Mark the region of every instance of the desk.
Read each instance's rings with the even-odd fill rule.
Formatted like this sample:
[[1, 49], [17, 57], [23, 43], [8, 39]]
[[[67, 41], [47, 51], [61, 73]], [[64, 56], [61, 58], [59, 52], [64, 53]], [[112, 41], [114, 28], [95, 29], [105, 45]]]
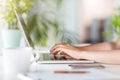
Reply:
[[[30, 76], [28, 77], [32, 77], [32, 80], [62, 80], [60, 79], [65, 80], [120, 80], [120, 65], [112, 65], [102, 64], [106, 67], [102, 69], [93, 68], [79, 69], [73, 69], [67, 66], [69, 65], [65, 64], [39, 64], [33, 63], [30, 68], [30, 72], [26, 74]], [[87, 74], [56, 74], [52, 72], [55, 70], [82, 70], [89, 71], [89, 73]], [[0, 77], [2, 77], [3, 71], [2, 60], [2, 56], [0, 56]], [[0, 80], [2, 80], [1, 78]], [[19, 78], [18, 80], [20, 80]], [[22, 78], [21, 80], [23, 80]]]
[[[91, 68], [83, 69], [85, 68], [81, 69], [71, 69], [70, 66], [69, 68], [67, 64], [39, 64], [38, 66], [37, 64], [35, 70], [36, 68], [38, 72], [34, 72], [34, 71], [31, 73], [26, 74], [33, 78], [33, 80], [36, 79], [34, 80], [38, 80], [38, 78], [41, 80], [62, 80], [60, 79], [67, 80], [120, 80], [120, 75], [119, 77], [120, 73], [120, 65], [110, 65], [102, 64], [106, 67], [103, 69]], [[55, 74], [53, 71], [56, 70], [83, 70], [91, 72], [87, 74]]]

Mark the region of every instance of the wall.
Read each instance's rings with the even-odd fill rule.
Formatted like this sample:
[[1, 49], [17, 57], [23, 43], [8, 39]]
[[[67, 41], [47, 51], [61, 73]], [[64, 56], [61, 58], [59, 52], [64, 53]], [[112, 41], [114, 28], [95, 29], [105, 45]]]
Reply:
[[83, 43], [85, 39], [86, 40], [88, 36], [87, 37], [88, 32], [87, 31], [88, 27], [90, 27], [92, 22], [93, 22], [94, 19], [99, 20], [101, 20], [111, 17], [112, 13], [113, 13], [114, 5], [114, 0], [77, 0], [77, 14], [78, 12], [77, 16], [80, 18], [77, 18], [77, 22], [79, 29], [78, 29], [79, 31], [81, 42], [83, 41]]
[[[69, 30], [71, 30], [79, 33], [80, 37], [81, 38], [79, 38], [82, 43], [88, 36], [87, 37], [88, 32], [86, 30], [90, 25], [94, 19], [104, 19], [110, 17], [113, 11], [113, 0], [64, 0], [64, 10], [65, 12], [64, 17], [65, 27]], [[119, 2], [118, 0], [117, 2]]]
[[63, 8], [64, 12], [64, 20], [63, 18], [64, 22], [64, 25], [66, 29], [72, 31], [76, 31], [77, 30], [76, 27], [76, 0], [64, 0], [63, 2], [63, 6], [64, 10]]

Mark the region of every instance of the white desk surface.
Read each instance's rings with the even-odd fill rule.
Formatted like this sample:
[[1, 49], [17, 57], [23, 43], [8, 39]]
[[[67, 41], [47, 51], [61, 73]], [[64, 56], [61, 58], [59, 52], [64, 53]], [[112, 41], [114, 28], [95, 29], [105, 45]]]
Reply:
[[[30, 69], [31, 72], [27, 74], [31, 77], [33, 78], [30, 80], [62, 80], [60, 79], [65, 80], [120, 80], [120, 65], [114, 65], [102, 64], [106, 67], [104, 68], [99, 69], [95, 68], [87, 68], [77, 69], [73, 69], [67, 66], [69, 65], [66, 64], [34, 64], [36, 63], [32, 64], [31, 68]], [[53, 71], [56, 70], [82, 70], [90, 72], [86, 74], [55, 74]], [[0, 77], [2, 77], [3, 72], [2, 57], [1, 55], [0, 57]], [[1, 78], [0, 80], [2, 80]], [[19, 78], [18, 80], [20, 80]]]

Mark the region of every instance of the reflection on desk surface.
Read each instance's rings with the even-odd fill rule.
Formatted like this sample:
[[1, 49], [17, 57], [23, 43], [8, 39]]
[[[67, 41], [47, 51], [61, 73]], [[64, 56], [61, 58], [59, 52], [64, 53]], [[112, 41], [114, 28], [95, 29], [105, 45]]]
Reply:
[[[88, 73], [83, 74], [77, 74], [71, 73], [57, 74], [53, 72], [55, 71], [43, 71], [31, 72], [23, 74], [25, 76], [29, 77], [33, 80], [62, 80], [60, 79], [67, 80], [109, 80], [114, 79], [112, 80], [120, 79], [120, 76], [111, 74], [106, 72], [101, 71], [96, 69], [86, 69], [88, 70], [83, 70], [87, 72]], [[68, 70], [71, 71], [75, 71], [73, 70]]]

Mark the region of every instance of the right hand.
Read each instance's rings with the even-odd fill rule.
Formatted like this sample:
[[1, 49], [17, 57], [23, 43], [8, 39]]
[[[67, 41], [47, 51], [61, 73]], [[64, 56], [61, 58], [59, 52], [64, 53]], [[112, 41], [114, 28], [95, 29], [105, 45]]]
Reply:
[[56, 44], [51, 48], [50, 53], [51, 51], [51, 54], [57, 55], [55, 54], [59, 53], [66, 56], [70, 56], [72, 58], [77, 59], [81, 59], [80, 56], [81, 50], [78, 48], [72, 45], [65, 43], [58, 43], [60, 44]]

